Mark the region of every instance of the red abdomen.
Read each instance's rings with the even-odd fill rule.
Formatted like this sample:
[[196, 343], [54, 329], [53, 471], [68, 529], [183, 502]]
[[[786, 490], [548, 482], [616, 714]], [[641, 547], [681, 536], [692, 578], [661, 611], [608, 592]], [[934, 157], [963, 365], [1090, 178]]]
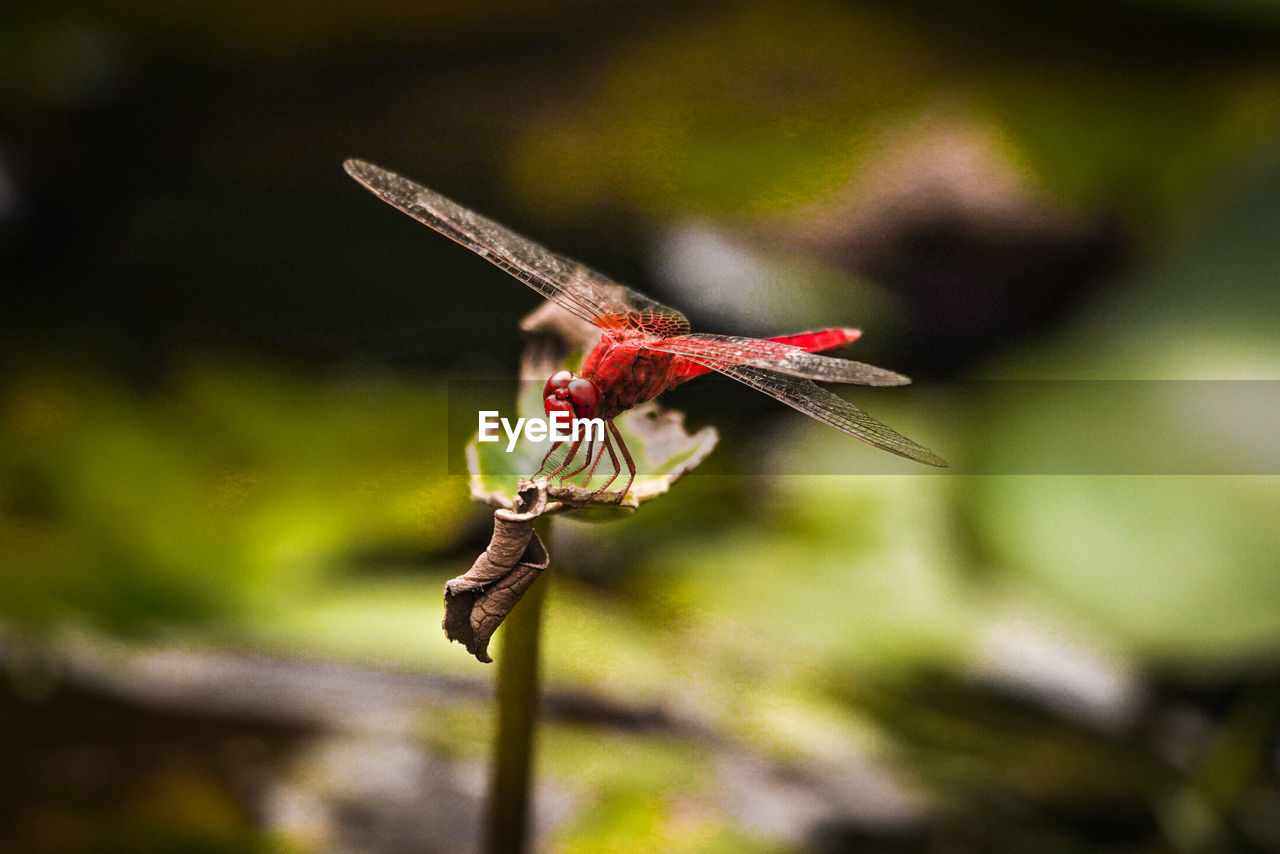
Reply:
[[[828, 329], [772, 337], [767, 340], [792, 346], [811, 352], [818, 352], [839, 347], [857, 340], [861, 335], [861, 331], [853, 328], [832, 328]], [[711, 369], [687, 359], [676, 357], [673, 369], [675, 376], [672, 386], [689, 379], [710, 372]]]

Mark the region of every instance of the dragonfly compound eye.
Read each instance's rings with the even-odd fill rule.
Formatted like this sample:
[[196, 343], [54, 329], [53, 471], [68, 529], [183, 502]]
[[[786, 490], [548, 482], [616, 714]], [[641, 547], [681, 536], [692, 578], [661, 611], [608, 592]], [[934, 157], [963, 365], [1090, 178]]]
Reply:
[[544, 410], [549, 418], [553, 417], [555, 412], [563, 412], [567, 414], [571, 417], [574, 417], [574, 411], [572, 403], [568, 400], [557, 396], [553, 393], [544, 399]]
[[597, 411], [600, 401], [600, 394], [595, 384], [585, 379], [578, 378], [571, 381], [567, 387], [568, 396], [574, 407], [575, 413], [580, 417], [593, 417]]
[[568, 387], [571, 382], [575, 380], [573, 373], [567, 370], [560, 370], [555, 373], [546, 381], [543, 392], [545, 397], [549, 397], [558, 391], [561, 391]]

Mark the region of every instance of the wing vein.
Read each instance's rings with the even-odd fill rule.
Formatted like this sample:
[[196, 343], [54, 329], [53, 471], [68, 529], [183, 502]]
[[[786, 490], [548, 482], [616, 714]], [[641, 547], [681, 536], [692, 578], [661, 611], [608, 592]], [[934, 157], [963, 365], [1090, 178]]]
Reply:
[[900, 456], [933, 466], [947, 467], [948, 463], [932, 451], [883, 424], [855, 405], [816, 385], [808, 379], [781, 374], [750, 366], [707, 363], [708, 367], [760, 391], [817, 421], [869, 444]]
[[789, 344], [762, 339], [698, 333], [644, 343], [647, 348], [684, 357], [712, 368], [735, 365], [753, 366], [786, 375], [820, 381], [875, 386], [895, 386], [909, 384], [909, 378], [891, 371], [864, 363], [817, 354]]
[[675, 334], [688, 331], [688, 323], [682, 314], [611, 280], [607, 277], [554, 252], [459, 204], [402, 176], [363, 161], [352, 160], [345, 161], [344, 166], [350, 175], [385, 202], [479, 255], [550, 300], [584, 320], [605, 329], [616, 328], [616, 317], [640, 314], [658, 315]]

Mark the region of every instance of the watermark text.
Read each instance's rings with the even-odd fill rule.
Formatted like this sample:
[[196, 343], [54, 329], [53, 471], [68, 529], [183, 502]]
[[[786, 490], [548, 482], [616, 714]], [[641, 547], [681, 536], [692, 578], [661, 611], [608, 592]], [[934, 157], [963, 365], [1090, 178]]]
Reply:
[[554, 411], [549, 418], [517, 418], [513, 424], [508, 418], [502, 417], [497, 410], [481, 410], [478, 414], [478, 442], [500, 442], [499, 427], [507, 438], [506, 452], [511, 453], [522, 435], [531, 442], [541, 442], [549, 440], [554, 443], [575, 442], [585, 439], [591, 442], [603, 441], [605, 437], [605, 421], [599, 418], [575, 418], [568, 412]]

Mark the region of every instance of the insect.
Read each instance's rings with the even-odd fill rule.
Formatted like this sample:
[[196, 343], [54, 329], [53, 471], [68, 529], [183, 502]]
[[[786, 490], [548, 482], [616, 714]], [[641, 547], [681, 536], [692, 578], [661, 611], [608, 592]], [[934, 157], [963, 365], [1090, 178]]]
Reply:
[[[613, 420], [620, 414], [695, 376], [716, 371], [754, 388], [820, 422], [881, 449], [932, 466], [947, 466], [941, 457], [876, 420], [855, 405], [817, 386], [813, 380], [873, 386], [897, 386], [911, 382], [906, 376], [862, 363], [817, 354], [859, 338], [858, 329], [837, 328], [767, 339], [692, 333], [684, 315], [543, 247], [413, 181], [361, 160], [346, 160], [345, 171], [385, 202], [483, 257], [572, 314], [598, 327], [602, 338], [585, 359], [579, 376], [563, 369], [549, 378], [543, 390], [544, 408], [549, 418], [559, 411], [575, 418], [601, 418], [608, 429], [597, 449], [589, 441], [579, 468], [566, 472], [583, 448], [575, 440], [551, 476], [573, 477], [586, 470], [588, 483], [606, 452], [614, 472], [600, 492], [621, 475], [620, 452], [629, 476], [617, 499], [620, 503], [634, 481], [636, 465]], [[560, 444], [556, 442], [543, 460], [543, 469]]]

